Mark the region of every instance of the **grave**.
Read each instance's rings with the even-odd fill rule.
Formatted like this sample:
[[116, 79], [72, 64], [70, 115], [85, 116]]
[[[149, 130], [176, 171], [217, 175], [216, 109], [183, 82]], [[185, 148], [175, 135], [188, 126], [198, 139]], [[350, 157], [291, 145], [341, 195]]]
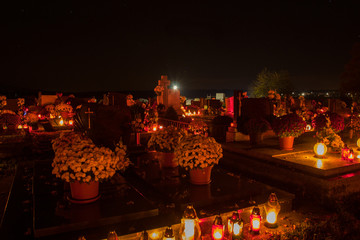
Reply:
[[52, 168], [49, 161], [36, 161], [34, 168], [33, 201], [33, 229], [35, 237], [42, 237], [51, 235], [103, 226], [113, 224], [118, 224], [126, 221], [130, 221], [158, 215], [158, 208], [153, 205], [150, 201], [142, 196], [138, 191], [128, 184], [121, 175], [117, 174], [108, 181], [101, 184], [100, 189], [101, 195], [100, 199], [93, 203], [81, 205], [68, 201], [69, 191], [68, 183], [64, 185], [63, 181], [55, 178], [51, 173]]
[[217, 211], [221, 212], [223, 207], [236, 205], [241, 208], [247, 207], [255, 202], [260, 204], [265, 202], [271, 192], [276, 192], [278, 196], [284, 203], [284, 209], [290, 210], [292, 201], [294, 196], [286, 192], [252, 180], [235, 175], [217, 166], [212, 169], [212, 182], [207, 185], [194, 185], [189, 182], [188, 177], [188, 173], [183, 169], [178, 167], [174, 168], [163, 168], [152, 153], [148, 153], [136, 158], [133, 171], [126, 176], [129, 182], [131, 183], [149, 198], [154, 198], [153, 200], [174, 208], [182, 210], [190, 203], [196, 208], [210, 208], [215, 206]]
[[352, 162], [348, 162], [340, 159], [340, 154], [336, 154], [328, 153], [326, 159], [321, 159], [315, 158], [312, 150], [315, 143], [312, 133], [308, 133], [295, 140], [294, 151], [281, 151], [279, 148], [278, 138], [268, 138], [258, 147], [252, 148], [248, 142], [229, 143], [223, 144], [224, 154], [223, 161], [220, 162], [224, 167], [250, 175], [269, 183], [272, 185], [279, 185], [290, 191], [305, 194], [310, 197], [325, 203], [331, 204], [331, 201], [360, 191], [359, 183], [360, 179], [360, 162], [358, 158]]
[[161, 104], [165, 105], [165, 109], [171, 106], [175, 109], [178, 114], [180, 115], [182, 114], [180, 100], [180, 93], [179, 89], [173, 89], [169, 88], [170, 84], [170, 79], [169, 81], [167, 75], [162, 75], [160, 80], [158, 80], [158, 86], [154, 89], [158, 88], [162, 90], [157, 93], [158, 94], [157, 99], [157, 104]]

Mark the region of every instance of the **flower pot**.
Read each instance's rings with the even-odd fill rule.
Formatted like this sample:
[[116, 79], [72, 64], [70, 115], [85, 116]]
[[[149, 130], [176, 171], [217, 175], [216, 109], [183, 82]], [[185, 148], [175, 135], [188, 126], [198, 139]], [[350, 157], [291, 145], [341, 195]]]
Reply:
[[192, 169], [189, 171], [190, 175], [190, 182], [193, 184], [198, 185], [202, 185], [209, 184], [211, 181], [211, 174], [212, 166], [207, 167], [202, 169]]
[[282, 150], [293, 150], [293, 147], [294, 137], [290, 136], [292, 137], [285, 137], [279, 138], [280, 148]]
[[71, 198], [68, 199], [72, 202], [79, 203], [88, 203], [93, 202], [99, 199], [100, 195], [99, 194], [99, 182], [97, 181], [92, 181], [88, 183], [81, 183], [79, 182], [80, 181], [70, 182]]
[[160, 166], [160, 168], [173, 168], [178, 166], [178, 162], [176, 161], [175, 160], [175, 156], [173, 152], [166, 153], [164, 152], [156, 152], [156, 159], [158, 159]]
[[250, 144], [252, 145], [256, 145], [260, 144], [263, 140], [263, 136], [262, 133], [251, 133], [250, 135], [249, 133], [250, 140]]

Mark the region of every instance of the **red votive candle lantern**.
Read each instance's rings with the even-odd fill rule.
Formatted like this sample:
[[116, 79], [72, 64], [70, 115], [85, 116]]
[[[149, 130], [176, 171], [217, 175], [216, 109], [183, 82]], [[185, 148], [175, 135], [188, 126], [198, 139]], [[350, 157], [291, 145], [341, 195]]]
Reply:
[[224, 226], [222, 222], [222, 220], [220, 216], [216, 216], [213, 223], [212, 228], [212, 239], [215, 240], [222, 240], [224, 236]]
[[261, 222], [261, 219], [260, 210], [256, 205], [252, 210], [250, 217], [250, 229], [253, 234], [259, 234]]
[[344, 160], [348, 160], [349, 154], [350, 154], [350, 150], [347, 146], [346, 144], [343, 149], [341, 151], [341, 159]]
[[354, 153], [352, 149], [351, 148], [348, 156], [348, 160], [352, 162], [355, 158], [355, 157]]
[[164, 234], [163, 240], [175, 240], [175, 238], [173, 230], [171, 227], [167, 227]]

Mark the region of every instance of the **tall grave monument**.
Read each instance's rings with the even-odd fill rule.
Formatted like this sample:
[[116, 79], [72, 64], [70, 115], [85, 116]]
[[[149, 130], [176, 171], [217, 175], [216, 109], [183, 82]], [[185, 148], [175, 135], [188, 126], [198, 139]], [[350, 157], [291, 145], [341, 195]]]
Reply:
[[178, 114], [181, 114], [180, 93], [179, 89], [170, 88], [170, 79], [169, 81], [167, 75], [161, 75], [161, 79], [159, 81], [158, 79], [158, 84], [155, 88], [154, 91], [156, 92], [157, 96], [157, 104], [164, 104], [166, 109], [171, 106], [175, 109]]

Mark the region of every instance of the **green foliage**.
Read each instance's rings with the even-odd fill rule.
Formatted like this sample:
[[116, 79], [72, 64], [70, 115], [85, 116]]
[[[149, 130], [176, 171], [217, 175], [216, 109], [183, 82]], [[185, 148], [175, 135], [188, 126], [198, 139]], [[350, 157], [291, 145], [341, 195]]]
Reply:
[[271, 90], [276, 90], [277, 93], [284, 93], [284, 94], [288, 93], [292, 91], [293, 87], [290, 81], [290, 77], [288, 72], [286, 71], [282, 71], [278, 72], [274, 71], [271, 71], [266, 68], [264, 68], [257, 76], [256, 80], [253, 82], [251, 87], [250, 88], [250, 95], [253, 97], [267, 97], [268, 95], [268, 91]]

